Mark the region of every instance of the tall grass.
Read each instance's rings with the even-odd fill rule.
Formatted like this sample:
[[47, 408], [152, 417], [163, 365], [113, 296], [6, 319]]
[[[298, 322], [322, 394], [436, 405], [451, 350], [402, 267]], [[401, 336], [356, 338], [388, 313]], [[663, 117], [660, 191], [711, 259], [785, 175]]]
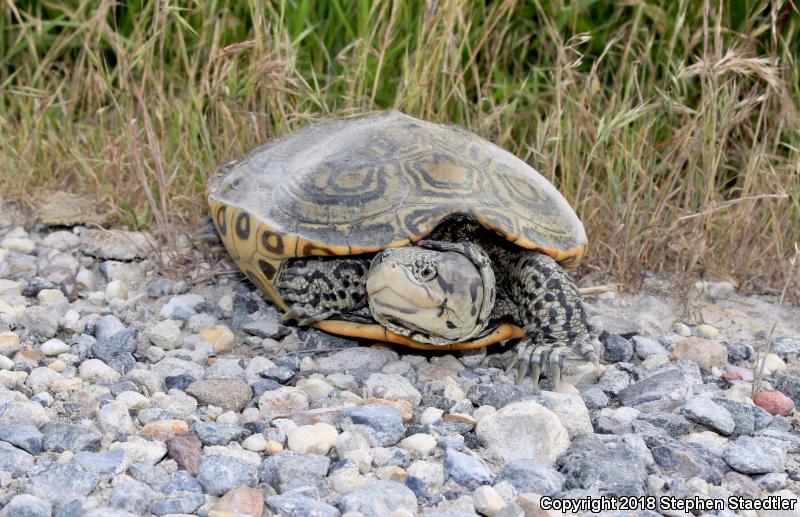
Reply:
[[10, 0], [0, 6], [0, 195], [32, 199], [31, 193], [46, 186], [96, 194], [122, 224], [165, 231], [195, 223], [204, 212], [203, 183], [217, 165], [294, 128], [326, 117], [392, 107], [421, 118], [461, 123], [524, 158], [554, 182], [583, 217], [592, 244], [582, 274], [603, 273], [635, 287], [645, 271], [729, 279], [745, 289], [793, 293], [800, 284], [797, 264], [790, 262], [800, 237], [800, 43], [800, 8], [793, 0], [635, 1], [369, 2], [364, 0], [132, 1], [21, 2]]

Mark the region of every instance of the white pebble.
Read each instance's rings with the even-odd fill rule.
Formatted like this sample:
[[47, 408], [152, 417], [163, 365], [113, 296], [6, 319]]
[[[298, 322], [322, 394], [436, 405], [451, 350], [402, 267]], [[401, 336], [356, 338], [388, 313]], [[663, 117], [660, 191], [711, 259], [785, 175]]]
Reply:
[[60, 354], [65, 353], [69, 351], [69, 346], [61, 340], [57, 339], [50, 339], [41, 345], [41, 353], [47, 356], [56, 356]]
[[338, 435], [336, 428], [329, 424], [325, 423], [316, 423], [318, 424], [300, 426], [288, 433], [288, 448], [294, 452], [305, 454], [309, 453], [314, 454], [326, 455], [336, 442]]
[[78, 289], [83, 290], [92, 291], [96, 291], [96, 282], [95, 275], [89, 270], [85, 268], [81, 268], [78, 272], [75, 279]]
[[441, 420], [444, 412], [443, 410], [435, 407], [428, 407], [421, 413], [419, 421], [421, 425], [432, 425]]
[[254, 422], [261, 419], [261, 414], [258, 408], [251, 407], [245, 409], [242, 413], [242, 423]]
[[1, 355], [0, 356], [0, 370], [13, 370], [14, 368], [14, 362], [9, 358], [5, 356]]
[[114, 280], [109, 282], [105, 290], [105, 297], [106, 301], [119, 300], [127, 300], [129, 292], [126, 284], [120, 280]]
[[149, 346], [146, 352], [146, 357], [151, 363], [155, 363], [161, 360], [165, 357], [166, 352], [162, 349], [156, 346]]
[[134, 433], [135, 428], [129, 413], [128, 407], [124, 402], [115, 401], [107, 404], [101, 408], [97, 415], [98, 426], [109, 436], [115, 436], [121, 433], [126, 434]]
[[239, 414], [233, 411], [228, 411], [223, 413], [216, 418], [216, 422], [220, 424], [240, 425], [240, 418]]
[[133, 391], [123, 391], [116, 396], [116, 401], [124, 403], [129, 409], [141, 410], [150, 406], [150, 400], [140, 393]]
[[228, 317], [232, 314], [233, 310], [233, 298], [229, 295], [224, 295], [219, 299], [218, 304], [219, 307], [223, 313], [224, 316]]
[[25, 238], [7, 238], [0, 242], [0, 247], [7, 249], [10, 251], [26, 254], [31, 254], [34, 250], [36, 245], [33, 240]]
[[488, 405], [483, 405], [474, 410], [472, 416], [479, 422], [484, 418], [495, 413], [498, 410], [492, 406]]
[[696, 327], [697, 333], [702, 337], [709, 339], [715, 339], [719, 338], [720, 334], [718, 329], [710, 325], [706, 324], [701, 324]]
[[476, 512], [491, 517], [500, 512], [507, 504], [498, 492], [491, 486], [484, 485], [477, 488], [473, 494], [473, 501]]
[[79, 368], [79, 377], [83, 380], [89, 382], [95, 382], [100, 379], [106, 379], [114, 382], [120, 379], [120, 374], [101, 360], [97, 359], [89, 359], [82, 363]]
[[257, 433], [246, 438], [242, 443], [243, 448], [251, 451], [258, 452], [263, 451], [267, 449], [267, 441], [263, 434]]
[[691, 336], [691, 329], [686, 325], [682, 323], [675, 323], [673, 330], [676, 334], [681, 335], [679, 336], [687, 337]]
[[76, 332], [81, 330], [79, 324], [81, 318], [80, 313], [70, 308], [64, 315], [61, 323], [64, 329]]

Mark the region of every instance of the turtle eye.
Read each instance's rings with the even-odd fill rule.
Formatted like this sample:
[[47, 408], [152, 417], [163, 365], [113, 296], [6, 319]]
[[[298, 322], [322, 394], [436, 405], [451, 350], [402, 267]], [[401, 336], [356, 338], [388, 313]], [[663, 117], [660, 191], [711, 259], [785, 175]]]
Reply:
[[432, 280], [436, 277], [437, 273], [436, 267], [434, 263], [427, 263], [422, 265], [422, 267], [418, 269], [418, 278], [423, 282], [428, 282]]

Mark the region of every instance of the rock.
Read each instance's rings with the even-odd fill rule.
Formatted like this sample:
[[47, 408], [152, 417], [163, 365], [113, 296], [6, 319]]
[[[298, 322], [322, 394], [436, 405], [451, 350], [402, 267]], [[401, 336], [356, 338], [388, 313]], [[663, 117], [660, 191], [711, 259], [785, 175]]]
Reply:
[[83, 451], [79, 452], [73, 456], [73, 462], [85, 470], [96, 474], [107, 475], [120, 474], [126, 467], [124, 451], [116, 450], [118, 451], [103, 452], [93, 453], [95, 452]]
[[148, 441], [138, 437], [129, 437], [127, 442], [114, 442], [109, 447], [110, 451], [122, 450], [125, 455], [126, 462], [130, 464], [139, 463], [152, 466], [159, 462], [167, 453], [167, 447], [163, 442], [157, 441]]
[[444, 466], [446, 475], [454, 480], [459, 484], [471, 490], [473, 490], [481, 485], [490, 484], [492, 477], [488, 467], [478, 456], [461, 452], [448, 448], [445, 453], [444, 462]]
[[258, 465], [237, 457], [219, 454], [206, 454], [201, 457], [197, 474], [197, 478], [206, 493], [213, 495], [222, 495], [239, 486], [256, 486]]
[[206, 422], [198, 420], [193, 424], [192, 429], [193, 433], [197, 435], [203, 445], [226, 445], [232, 441], [239, 441], [252, 434], [247, 429], [238, 425], [226, 424], [214, 422]]
[[636, 406], [663, 399], [669, 396], [675, 389], [686, 387], [686, 377], [679, 369], [669, 369], [648, 377], [621, 390], [618, 395], [621, 404], [627, 406]]
[[663, 412], [652, 412], [650, 413], [639, 413], [638, 419], [663, 430], [673, 437], [687, 434], [690, 430], [690, 423], [685, 417], [681, 415]]
[[106, 288], [104, 292], [106, 300], [109, 302], [116, 300], [127, 300], [129, 295], [129, 290], [127, 285], [123, 281], [119, 280], [113, 280], [107, 284]]
[[0, 332], [0, 355], [7, 357], [12, 357], [21, 350], [20, 336], [13, 332], [6, 331], [4, 332]]
[[204, 503], [205, 499], [202, 494], [190, 494], [183, 496], [170, 498], [152, 502], [149, 507], [149, 511], [156, 515], [190, 514]]
[[39, 431], [35, 425], [0, 425], [0, 440], [7, 442], [32, 454], [38, 454], [42, 452], [42, 447], [43, 435]]
[[37, 367], [30, 372], [25, 382], [25, 385], [29, 386], [34, 393], [39, 393], [47, 391], [54, 382], [63, 380], [63, 377], [52, 369], [45, 367]]
[[415, 515], [417, 511], [417, 502], [416, 497], [410, 489], [399, 483], [388, 481], [371, 481], [364, 486], [342, 497], [339, 507], [343, 513], [352, 512], [360, 512], [365, 515], [388, 515], [397, 510], [405, 510]]
[[106, 230], [86, 229], [81, 234], [81, 247], [83, 252], [101, 259], [128, 261], [145, 258], [156, 250], [156, 243], [150, 236], [140, 232], [136, 232], [120, 230]]
[[643, 360], [653, 356], [667, 355], [667, 353], [663, 346], [658, 341], [645, 336], [637, 335], [632, 338], [635, 350], [638, 357]]
[[303, 454], [313, 454], [326, 455], [336, 442], [338, 433], [335, 427], [327, 423], [317, 423], [312, 425], [305, 425], [299, 426], [288, 433], [288, 446], [291, 451]]
[[156, 493], [144, 483], [134, 480], [124, 480], [113, 487], [109, 501], [110, 505], [116, 508], [127, 511], [140, 516], [146, 512]]
[[201, 441], [195, 436], [179, 436], [167, 440], [166, 443], [169, 457], [176, 461], [179, 466], [193, 475], [197, 475], [201, 454]]
[[10, 251], [25, 254], [32, 254], [36, 246], [35, 242], [28, 238], [7, 238], [0, 241], [0, 248], [4, 248]]
[[530, 492], [545, 495], [554, 495], [562, 490], [565, 480], [564, 476], [549, 464], [535, 459], [520, 459], [512, 462], [505, 466], [494, 480], [495, 485], [503, 482], [507, 482], [516, 489], [518, 493]]
[[723, 435], [729, 435], [733, 433], [735, 426], [734, 420], [728, 410], [708, 398], [700, 396], [695, 396], [686, 403], [681, 412], [688, 418]]
[[85, 450], [94, 451], [98, 450], [101, 444], [102, 438], [101, 434], [95, 430], [81, 426], [59, 422], [51, 422], [44, 425], [42, 429], [43, 437], [43, 447], [45, 451], [60, 452], [69, 451], [76, 452]]
[[565, 488], [570, 489], [596, 490], [601, 494], [612, 496], [641, 496], [647, 494], [647, 465], [642, 459], [640, 453], [629, 444], [620, 440], [606, 442], [597, 435], [585, 435], [576, 439], [565, 453], [558, 458], [559, 471], [565, 476]]
[[[136, 410], [140, 410], [150, 406], [150, 402], [148, 398], [135, 391], [129, 390], [118, 392], [116, 397], [116, 401], [123, 403], [130, 409]], [[121, 381], [130, 384], [130, 387], [136, 387], [128, 381]]]
[[774, 492], [782, 489], [786, 487], [788, 479], [788, 475], [784, 472], [779, 473], [770, 473], [754, 478], [759, 487], [769, 492]]
[[361, 406], [354, 406], [346, 409], [342, 414], [341, 426], [342, 430], [362, 434], [369, 442], [372, 447], [383, 447], [396, 444], [405, 434], [401, 414], [396, 408], [383, 404], [369, 404]]
[[549, 403], [549, 407], [558, 417], [560, 422], [568, 431], [571, 440], [580, 435], [594, 432], [589, 412], [581, 396], [572, 394], [551, 392], [552, 391], [542, 391], [541, 396]]
[[40, 349], [41, 353], [47, 356], [56, 356], [60, 354], [65, 353], [69, 351], [69, 346], [61, 340], [57, 339], [50, 339], [41, 345]]
[[379, 371], [383, 366], [392, 361], [396, 361], [398, 357], [397, 353], [386, 349], [374, 348], [356, 347], [339, 351], [317, 360], [317, 370], [326, 375], [338, 373], [363, 372]]
[[35, 465], [32, 455], [4, 441], [0, 441], [0, 473], [9, 473], [14, 477], [18, 478], [26, 475], [33, 470]]
[[492, 517], [499, 513], [507, 504], [500, 494], [492, 487], [487, 485], [477, 487], [473, 494], [473, 499], [475, 511], [483, 515], [490, 517]]
[[467, 396], [473, 403], [479, 406], [488, 405], [499, 409], [509, 404], [520, 401], [533, 399], [535, 395], [532, 388], [529, 383], [520, 385], [504, 383], [494, 383], [491, 382], [475, 384], [468, 389]]
[[617, 334], [609, 333], [604, 336], [602, 340], [604, 348], [604, 358], [610, 363], [629, 362], [633, 354], [633, 346], [631, 342]]
[[689, 360], [697, 363], [700, 368], [706, 372], [710, 372], [712, 368], [721, 368], [727, 365], [728, 355], [727, 349], [720, 343], [701, 338], [689, 337], [683, 339], [677, 343], [670, 356], [670, 360]]
[[135, 432], [135, 427], [128, 411], [128, 407], [124, 403], [115, 401], [107, 404], [101, 408], [97, 415], [97, 421], [100, 428], [106, 435], [113, 438], [117, 436], [130, 434]]
[[198, 333], [200, 337], [209, 343], [211, 343], [215, 351], [219, 353], [229, 351], [235, 339], [235, 335], [233, 333], [227, 326], [222, 325], [218, 325], [203, 330]]
[[779, 391], [759, 391], [754, 398], [754, 403], [768, 412], [773, 415], [789, 416], [793, 411], [795, 406], [794, 401]]
[[219, 501], [215, 504], [209, 513], [207, 517], [261, 517], [264, 507], [264, 498], [260, 491], [246, 486], [241, 486], [231, 490], [221, 497]]
[[699, 324], [695, 329], [698, 335], [704, 338], [710, 339], [714, 340], [719, 338], [720, 334], [718, 329], [710, 325], [706, 324]]
[[264, 420], [269, 421], [273, 419], [290, 416], [293, 412], [306, 410], [309, 406], [309, 400], [307, 395], [302, 390], [292, 387], [283, 387], [263, 393], [259, 399], [258, 404], [259, 409]]
[[39, 403], [28, 401], [23, 402], [17, 401], [10, 401], [8, 402], [0, 402], [0, 426], [11, 425], [32, 425], [40, 427], [50, 420], [43, 407]]
[[441, 420], [444, 410], [434, 407], [427, 407], [420, 416], [419, 421], [420, 425], [432, 425]]
[[720, 483], [724, 475], [729, 469], [716, 453], [712, 452], [702, 445], [694, 443], [688, 443], [684, 444], [668, 437], [658, 437], [650, 436], [646, 440], [656, 464], [667, 474], [686, 479], [699, 478], [716, 485]]
[[197, 399], [200, 404], [205, 405], [213, 405], [226, 410], [241, 412], [250, 401], [253, 392], [247, 383], [241, 381], [229, 379], [205, 379], [191, 383], [186, 389], [186, 393]]
[[180, 348], [183, 344], [183, 337], [179, 324], [174, 320], [167, 319], [148, 329], [144, 334], [152, 344], [162, 349], [169, 350]]
[[414, 407], [420, 404], [422, 397], [418, 390], [411, 384], [407, 378], [397, 374], [372, 373], [366, 381], [366, 389], [368, 394], [373, 396], [391, 400], [408, 400]]
[[290, 330], [275, 319], [265, 318], [258, 318], [244, 322], [241, 326], [241, 330], [249, 334], [263, 338], [279, 339], [289, 334]]
[[173, 437], [185, 436], [189, 430], [188, 425], [185, 421], [173, 419], [167, 419], [151, 422], [142, 427], [140, 432], [156, 439], [162, 440]]
[[303, 487], [314, 487], [320, 490], [324, 490], [326, 483], [325, 479], [330, 465], [330, 459], [325, 456], [310, 454], [299, 454], [288, 451], [282, 451], [264, 459], [259, 469], [259, 480], [273, 487], [280, 494]]
[[[487, 449], [487, 453], [507, 463], [518, 459], [533, 458], [552, 463], [558, 455], [566, 450], [570, 443], [568, 431], [560, 422], [557, 415], [533, 400], [510, 404], [481, 420], [476, 427], [476, 434]], [[531, 440], [531, 436], [536, 436], [537, 440]]]
[[51, 517], [52, 513], [51, 504], [43, 499], [27, 494], [18, 494], [12, 498], [0, 513], [0, 517]]
[[421, 458], [427, 457], [435, 448], [437, 444], [437, 441], [435, 437], [429, 434], [421, 433], [417, 433], [403, 439], [399, 444], [399, 447], [408, 451], [416, 457]]
[[79, 375], [81, 379], [87, 382], [96, 383], [101, 380], [106, 380], [110, 382], [114, 382], [120, 379], [120, 373], [99, 359], [89, 359], [80, 364], [79, 370]]
[[765, 474], [782, 470], [786, 457], [786, 451], [782, 446], [771, 440], [746, 436], [740, 436], [737, 440], [728, 444], [725, 448], [723, 454], [724, 461], [733, 469], [744, 474]]
[[119, 372], [124, 374], [135, 368], [137, 363], [132, 354], [137, 348], [138, 329], [127, 329], [116, 333], [108, 339], [98, 339], [92, 346], [92, 353], [96, 358], [101, 360]]
[[23, 491], [45, 500], [52, 504], [59, 504], [73, 497], [86, 497], [99, 483], [100, 477], [93, 473], [87, 472], [72, 464], [54, 464], [32, 476], [23, 486]]
[[[324, 517], [338, 517], [341, 513], [334, 507], [298, 492], [294, 493], [266, 497], [266, 503], [268, 508], [277, 515], [291, 517], [295, 516]], [[208, 517], [214, 517], [212, 514]]]
[[20, 318], [19, 323], [41, 339], [49, 339], [54, 337], [58, 331], [59, 315], [56, 313], [39, 306], [32, 306], [25, 309]]

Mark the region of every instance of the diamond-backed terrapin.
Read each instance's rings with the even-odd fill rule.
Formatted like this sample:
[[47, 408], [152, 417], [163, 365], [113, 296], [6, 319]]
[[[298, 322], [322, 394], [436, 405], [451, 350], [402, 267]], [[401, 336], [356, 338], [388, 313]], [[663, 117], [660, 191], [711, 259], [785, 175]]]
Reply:
[[259, 287], [292, 319], [333, 333], [392, 342], [425, 349], [471, 349], [511, 338], [522, 338], [517, 350], [520, 381], [530, 370], [535, 386], [544, 367], [558, 387], [565, 353], [571, 352], [597, 364], [596, 353], [575, 284], [561, 267], [574, 268], [582, 258], [587, 242], [582, 224], [565, 199], [544, 177], [513, 155], [461, 127], [424, 122], [393, 110], [312, 124], [256, 149], [245, 157], [222, 168], [224, 175], [210, 182], [208, 198], [212, 220], [228, 252], [247, 277]]

